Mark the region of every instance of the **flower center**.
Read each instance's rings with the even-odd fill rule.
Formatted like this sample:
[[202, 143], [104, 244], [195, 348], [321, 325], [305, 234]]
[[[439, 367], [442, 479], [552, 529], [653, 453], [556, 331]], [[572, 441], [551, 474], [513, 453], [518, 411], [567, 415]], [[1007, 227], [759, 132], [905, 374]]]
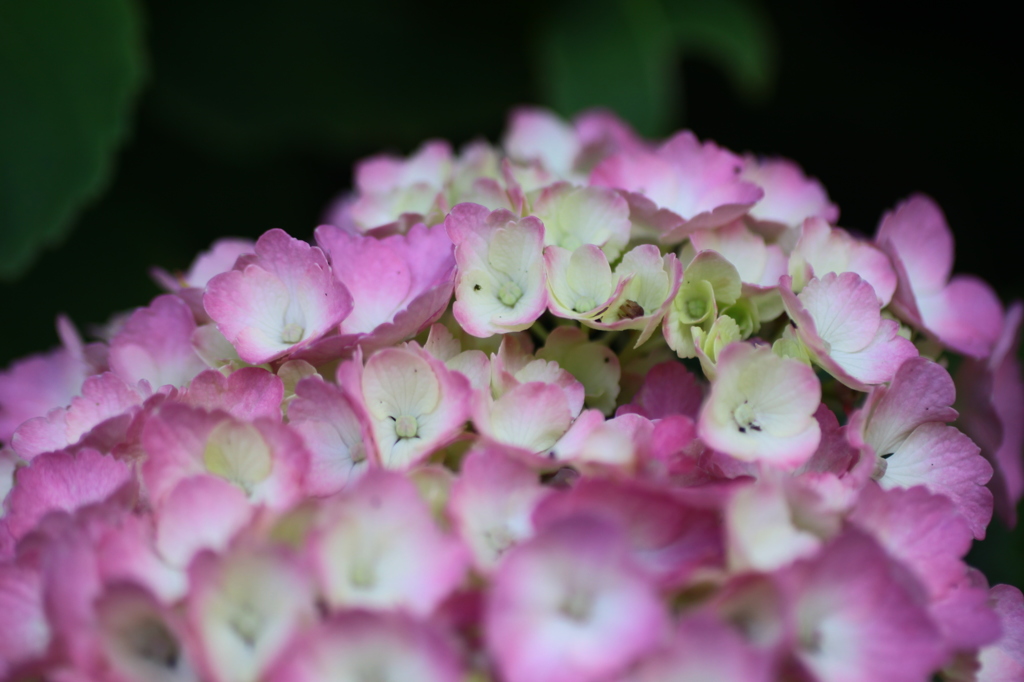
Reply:
[[502, 303], [508, 307], [513, 307], [522, 296], [523, 293], [519, 285], [512, 281], [509, 281], [501, 285], [498, 292], [498, 298]]
[[582, 298], [577, 300], [576, 304], [574, 305], [573, 310], [578, 313], [584, 313], [588, 312], [596, 307], [596, 304], [592, 298]]
[[400, 439], [404, 439], [416, 437], [418, 430], [418, 424], [415, 417], [408, 415], [401, 415], [396, 420], [395, 433]]
[[689, 316], [694, 319], [699, 319], [703, 318], [707, 310], [706, 302], [702, 299], [698, 298], [693, 298], [686, 301], [686, 311]]
[[744, 401], [743, 403], [736, 407], [733, 413], [733, 418], [737, 425], [740, 433], [745, 433], [749, 430], [760, 432], [762, 428], [758, 422], [754, 411], [748, 403], [748, 401]]
[[592, 596], [584, 591], [577, 589], [572, 589], [560, 605], [559, 609], [561, 613], [571, 620], [582, 623], [586, 621], [590, 616], [593, 606], [593, 600]]
[[283, 329], [281, 333], [282, 342], [289, 344], [297, 343], [302, 340], [304, 332], [304, 328], [295, 323], [288, 323]]

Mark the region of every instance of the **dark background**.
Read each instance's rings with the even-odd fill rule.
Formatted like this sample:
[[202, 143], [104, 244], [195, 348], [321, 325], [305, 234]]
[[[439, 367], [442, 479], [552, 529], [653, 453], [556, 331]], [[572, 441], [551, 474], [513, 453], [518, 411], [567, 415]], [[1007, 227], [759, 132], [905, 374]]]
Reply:
[[[392, 0], [358, 3], [299, 0], [291, 3], [223, 1], [219, 2], [142, 2], [149, 72], [130, 137], [121, 152], [108, 190], [83, 212], [62, 246], [45, 252], [17, 282], [0, 282], [0, 364], [55, 345], [54, 315], [65, 311], [82, 328], [104, 322], [113, 312], [143, 305], [158, 292], [146, 273], [151, 264], [181, 270], [219, 235], [250, 236], [278, 227], [308, 239], [329, 199], [350, 185], [353, 161], [381, 150], [407, 154], [423, 139], [442, 136], [459, 144], [481, 135], [496, 141], [510, 106], [546, 101], [538, 41], [549, 13], [586, 12], [587, 3], [531, 1], [467, 6]], [[1007, 301], [1024, 294], [1024, 266], [1016, 237], [1024, 151], [1021, 110], [1022, 58], [1016, 23], [979, 2], [945, 10], [929, 3], [853, 2], [838, 4], [796, 0], [749, 4], [762, 19], [773, 46], [775, 76], [757, 97], [735, 87], [714, 58], [695, 51], [676, 58], [669, 130], [685, 126], [732, 149], [792, 157], [823, 182], [841, 210], [841, 226], [872, 234], [882, 213], [913, 191], [928, 192], [945, 210], [957, 240], [956, 270], [981, 274]], [[1024, 535], [1009, 536], [996, 522], [988, 542], [971, 557], [994, 582], [1024, 583]]]

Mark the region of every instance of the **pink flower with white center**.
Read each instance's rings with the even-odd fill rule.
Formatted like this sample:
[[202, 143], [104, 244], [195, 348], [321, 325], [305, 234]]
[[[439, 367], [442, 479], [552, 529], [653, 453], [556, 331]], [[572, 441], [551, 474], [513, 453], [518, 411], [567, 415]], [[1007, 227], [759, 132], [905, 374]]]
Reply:
[[154, 388], [170, 385], [177, 387], [185, 386], [198, 374], [208, 368], [192, 347], [192, 337], [196, 327], [192, 310], [180, 299], [171, 295], [159, 296], [147, 307], [135, 310], [111, 341], [109, 358], [111, 370], [131, 386], [145, 379]]
[[423, 623], [397, 614], [378, 614], [354, 611], [338, 614], [301, 634], [289, 647], [287, 652], [265, 678], [269, 682], [322, 682], [330, 679], [340, 682], [375, 681], [458, 682], [467, 679], [455, 645], [436, 624]]
[[455, 263], [452, 244], [442, 226], [429, 228], [421, 224], [412, 227], [405, 235], [396, 234], [379, 239], [367, 236], [351, 234], [331, 225], [319, 226], [316, 231], [317, 242], [330, 257], [335, 278], [345, 286], [355, 300], [352, 311], [341, 323], [340, 334], [364, 346], [382, 347], [406, 340], [428, 326], [441, 316], [448, 304], [454, 287]]
[[227, 376], [215, 370], [207, 370], [196, 376], [180, 396], [180, 401], [188, 405], [209, 411], [222, 410], [243, 421], [250, 421], [261, 417], [280, 421], [285, 386], [279, 377], [262, 368], [248, 367], [238, 370]]
[[308, 455], [298, 434], [276, 420], [259, 418], [250, 423], [241, 421], [222, 411], [209, 412], [174, 403], [163, 405], [159, 411], [146, 422], [142, 432], [142, 443], [147, 456], [141, 468], [143, 482], [153, 503], [159, 506], [180, 481], [193, 476], [206, 475], [219, 477], [239, 487], [253, 503], [278, 508], [288, 507], [302, 496], [301, 486], [308, 466]]
[[1002, 629], [1002, 635], [996, 643], [982, 649], [977, 657], [980, 667], [977, 671], [975, 679], [979, 682], [1011, 682], [1024, 678], [1024, 596], [1018, 588], [1008, 585], [996, 585], [990, 589], [990, 603], [1000, 618]]
[[340, 388], [315, 377], [301, 380], [296, 387], [296, 399], [290, 404], [288, 412], [290, 426], [301, 435], [310, 454], [309, 466], [304, 487], [309, 494], [318, 496], [334, 494], [365, 473], [369, 466], [369, 458], [363, 433], [364, 428], [358, 414], [351, 401]]
[[724, 540], [720, 512], [716, 509], [692, 505], [668, 488], [632, 480], [617, 480], [593, 477], [584, 477], [569, 490], [556, 492], [542, 500], [532, 518], [539, 532], [554, 524], [574, 516], [584, 516], [600, 518], [618, 527], [625, 535], [633, 560], [662, 587], [672, 588], [684, 585], [698, 572], [704, 569], [719, 570], [724, 564]]
[[266, 363], [308, 347], [338, 325], [352, 311], [352, 298], [344, 286], [336, 281], [322, 251], [290, 236], [281, 229], [267, 231], [256, 243], [255, 256], [239, 263], [240, 268], [218, 275], [209, 282], [204, 298], [205, 309], [221, 332], [237, 350], [241, 359], [252, 364]]
[[545, 188], [532, 198], [532, 214], [543, 222], [545, 229], [545, 246], [556, 245], [572, 251], [585, 244], [592, 244], [600, 247], [611, 262], [617, 259], [629, 240], [631, 225], [629, 218], [629, 206], [621, 195], [610, 189], [597, 187], [575, 187], [568, 183], [560, 182]]
[[832, 273], [810, 280], [799, 295], [793, 294], [792, 283], [788, 275], [782, 278], [780, 290], [786, 309], [796, 328], [796, 335], [814, 362], [844, 384], [856, 390], [867, 391], [869, 387], [890, 381], [903, 362], [918, 355], [916, 347], [908, 340], [898, 334], [898, 322], [882, 318], [878, 298], [871, 285], [854, 272], [845, 272], [839, 275]]
[[543, 254], [544, 226], [536, 217], [517, 218], [507, 210], [492, 211], [480, 205], [464, 203], [454, 207], [445, 219], [445, 228], [454, 245], [458, 272], [455, 289], [454, 315], [467, 333], [480, 337], [526, 329], [543, 313], [547, 303]]
[[148, 680], [154, 682], [194, 682], [200, 679], [185, 643], [184, 624], [176, 615], [160, 605], [146, 590], [128, 583], [108, 587], [96, 603], [97, 618], [96, 645], [103, 651], [99, 655], [106, 673], [100, 679], [122, 682], [134, 680]]
[[590, 175], [590, 184], [617, 189], [623, 193], [630, 205], [632, 221], [636, 227], [653, 231], [665, 243], [677, 243], [697, 229], [710, 229], [722, 226], [744, 215], [765, 194], [761, 188], [740, 178], [743, 165], [742, 159], [712, 142], [701, 143], [692, 132], [684, 131], [676, 134], [655, 151], [648, 152], [635, 149], [614, 154], [600, 162]]
[[708, 446], [743, 461], [762, 462], [793, 470], [814, 455], [821, 436], [820, 427], [814, 415], [821, 401], [820, 383], [811, 368], [796, 360], [778, 357], [767, 347], [757, 347], [744, 343], [734, 343], [723, 349], [718, 358], [718, 375], [700, 412], [698, 423], [698, 435]]
[[709, 614], [699, 613], [690, 615], [680, 621], [671, 642], [660, 651], [641, 662], [638, 667], [624, 678], [624, 682], [767, 682], [773, 679], [771, 658], [767, 653], [754, 648], [734, 629]]
[[859, 240], [840, 228], [833, 228], [822, 218], [808, 218], [800, 228], [800, 236], [789, 258], [788, 273], [791, 277], [793, 290], [798, 292], [814, 277], [820, 278], [829, 273], [854, 272], [871, 285], [882, 308], [889, 304], [896, 289], [897, 278], [889, 257], [870, 242]]
[[1003, 325], [1003, 330], [991, 355], [985, 361], [966, 357], [956, 373], [957, 398], [956, 407], [961, 412], [957, 425], [981, 448], [982, 454], [993, 466], [994, 472], [989, 486], [993, 493], [996, 513], [1012, 528], [1016, 522], [1016, 507], [1024, 491], [1024, 462], [1021, 457], [1024, 444], [1024, 390], [1018, 354], [1024, 306], [1018, 300], [1008, 309]]
[[430, 225], [438, 222], [446, 209], [444, 190], [452, 171], [452, 153], [448, 142], [436, 140], [426, 142], [407, 159], [382, 154], [357, 162], [355, 170], [356, 194], [343, 196], [329, 209], [326, 222], [353, 233], [373, 232], [378, 235], [405, 232], [408, 227], [429, 218]]
[[481, 399], [473, 400], [470, 406], [473, 424], [481, 435], [497, 443], [517, 449], [526, 455], [539, 455], [548, 452], [572, 424], [574, 416], [567, 401], [565, 391], [555, 384], [537, 381], [518, 384], [495, 399], [488, 393]]
[[203, 677], [218, 682], [252, 682], [263, 679], [269, 667], [286, 648], [294, 635], [316, 620], [316, 608], [313, 582], [297, 559], [278, 549], [253, 549], [239, 547], [220, 557], [208, 552], [196, 558], [189, 570], [191, 588], [186, 604], [186, 617], [198, 651]]
[[79, 508], [105, 500], [127, 486], [134, 488], [125, 493], [133, 499], [137, 493], [135, 478], [129, 465], [92, 449], [87, 448], [75, 453], [63, 451], [43, 454], [33, 459], [29, 465], [17, 470], [14, 486], [4, 503], [6, 512], [3, 516], [4, 524], [15, 539], [20, 538], [35, 528], [36, 524], [48, 513], [56, 511], [73, 512]]
[[985, 358], [990, 354], [1000, 335], [1002, 323], [1002, 307], [997, 296], [985, 282], [971, 275], [958, 275], [950, 277], [954, 260], [953, 238], [941, 209], [927, 196], [915, 194], [883, 217], [875, 241], [891, 258], [898, 276], [898, 285], [892, 303], [893, 308], [902, 319], [935, 337], [947, 348], [977, 358]]
[[585, 388], [573, 375], [553, 361], [538, 358], [531, 354], [520, 339], [510, 335], [503, 337], [497, 354], [491, 356], [491, 391], [494, 398], [499, 398], [511, 389], [526, 383], [537, 382], [558, 386], [564, 391], [566, 403], [572, 416], [578, 416], [583, 407], [585, 396]]
[[748, 294], [758, 292], [778, 286], [779, 278], [786, 273], [786, 256], [777, 244], [768, 245], [762, 236], [751, 231], [741, 221], [737, 220], [716, 230], [705, 229], [696, 231], [690, 235], [690, 241], [682, 249], [681, 260], [688, 264], [696, 254], [702, 251], [716, 251], [735, 267]]
[[748, 219], [757, 231], [775, 238], [788, 229], [798, 228], [807, 218], [821, 219], [827, 223], [835, 223], [839, 216], [839, 208], [830, 201], [826, 190], [817, 179], [807, 177], [799, 165], [790, 160], [782, 158], [761, 159], [747, 155], [740, 178], [757, 185], [764, 190], [764, 197], [750, 209]]
[[361, 353], [338, 368], [338, 383], [358, 408], [367, 426], [369, 456], [387, 469], [407, 469], [422, 461], [455, 439], [462, 431], [469, 414], [469, 397], [471, 393], [468, 380], [461, 374], [448, 370], [444, 364], [414, 343], [383, 349], [370, 356], [364, 368]]
[[582, 320], [595, 320], [609, 311], [615, 302], [621, 299], [629, 279], [615, 277], [606, 255], [598, 246], [587, 244], [570, 251], [558, 246], [545, 247], [544, 254], [547, 284], [549, 289], [548, 307], [552, 314], [562, 318]]
[[992, 476], [992, 467], [979, 453], [979, 448], [958, 430], [944, 423], [955, 420], [957, 413], [950, 407], [956, 394], [953, 381], [944, 368], [924, 358], [912, 358], [899, 368], [888, 387], [875, 387], [860, 410], [851, 415], [848, 435], [854, 445], [867, 447], [866, 456], [875, 455], [873, 478], [884, 488], [908, 488], [922, 484], [932, 492], [949, 497], [969, 524], [976, 538], [982, 538], [992, 514], [993, 496], [985, 485]]
[[84, 380], [89, 376], [103, 370], [106, 365], [106, 348], [101, 344], [84, 345], [78, 333], [68, 318], [60, 315], [57, 319], [57, 330], [62, 342], [62, 347], [40, 355], [35, 355], [15, 361], [11, 366], [0, 373], [0, 441], [9, 442], [15, 431], [21, 424], [32, 418], [45, 416], [50, 410], [67, 406], [81, 391]]
[[400, 474], [372, 469], [341, 496], [327, 502], [307, 549], [317, 577], [320, 593], [331, 608], [402, 609], [421, 617], [428, 616], [462, 581], [469, 566], [469, 552], [457, 539], [442, 532], [436, 525], [426, 504], [410, 481]]
[[814, 679], [824, 682], [901, 682], [926, 679], [944, 660], [945, 652], [937, 632], [924, 607], [920, 589], [902, 567], [893, 562], [875, 542], [855, 529], [848, 529], [812, 560], [798, 564], [778, 575], [778, 580], [785, 586], [795, 628], [794, 654]]
[[[771, 475], [774, 471], [766, 471], [762, 477], [734, 490], [728, 500], [725, 511], [725, 523], [728, 540], [728, 562], [730, 570], [737, 573], [747, 571], [772, 572], [797, 560], [814, 556], [825, 542], [821, 530], [805, 522], [800, 507], [798, 500], [792, 500], [783, 477]], [[825, 525], [825, 519], [818, 518], [819, 525]], [[834, 515], [834, 523], [838, 523], [838, 515]]]
[[530, 467], [509, 456], [496, 446], [472, 451], [463, 462], [459, 477], [453, 485], [448, 505], [448, 510], [465, 545], [472, 551], [476, 567], [486, 573], [493, 571], [504, 554], [513, 546], [531, 537], [534, 531], [532, 515], [537, 505], [552, 490], [540, 484], [537, 473]]
[[551, 525], [529, 541], [510, 550], [496, 572], [485, 608], [484, 627], [487, 646], [506, 682], [553, 682], [557, 680], [591, 681], [613, 678], [636, 660], [656, 647], [669, 628], [666, 610], [652, 583], [630, 557], [625, 539], [615, 525], [590, 517], [572, 517]]

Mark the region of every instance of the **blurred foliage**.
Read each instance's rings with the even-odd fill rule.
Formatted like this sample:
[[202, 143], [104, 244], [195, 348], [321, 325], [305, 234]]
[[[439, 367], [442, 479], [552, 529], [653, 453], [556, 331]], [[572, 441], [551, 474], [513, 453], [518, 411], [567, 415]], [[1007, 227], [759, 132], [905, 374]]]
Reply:
[[742, 97], [765, 98], [773, 84], [776, 60], [774, 35], [769, 20], [759, 5], [741, 0], [575, 0], [556, 4], [541, 29], [537, 70], [546, 102], [567, 117], [587, 107], [604, 106], [616, 111], [646, 136], [666, 136], [682, 115], [682, 57], [697, 53], [725, 71]]
[[102, 191], [110, 181], [115, 151], [129, 131], [132, 108], [142, 82], [143, 70], [139, 16], [132, 0], [1, 0], [0, 5], [0, 247], [0, 278], [12, 278], [26, 271], [40, 248], [57, 242], [71, 226], [79, 208]]

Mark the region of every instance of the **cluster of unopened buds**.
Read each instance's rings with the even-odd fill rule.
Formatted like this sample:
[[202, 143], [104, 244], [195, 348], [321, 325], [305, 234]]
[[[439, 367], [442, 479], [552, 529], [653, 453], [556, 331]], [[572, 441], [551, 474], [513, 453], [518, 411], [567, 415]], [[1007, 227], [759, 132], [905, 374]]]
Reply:
[[607, 112], [589, 112], [568, 123], [543, 110], [514, 111], [501, 148], [477, 141], [455, 155], [446, 142], [429, 142], [409, 158], [374, 157], [356, 166], [356, 188], [332, 206], [312, 245], [274, 228], [255, 241], [219, 240], [184, 273], [154, 272], [168, 293], [110, 323], [87, 345], [67, 319], [58, 320], [62, 348], [16, 362], [0, 377], [0, 678], [56, 681], [653, 682], [1024, 680], [1024, 598], [1015, 587], [990, 585], [963, 558], [997, 512], [1011, 525], [1022, 490], [1024, 395], [1016, 355], [1023, 306], [1004, 308], [988, 284], [953, 271], [953, 241], [941, 210], [928, 196], [912, 196], [884, 215], [873, 239], [846, 232], [823, 187], [788, 160], [739, 156], [686, 132], [651, 144]]

